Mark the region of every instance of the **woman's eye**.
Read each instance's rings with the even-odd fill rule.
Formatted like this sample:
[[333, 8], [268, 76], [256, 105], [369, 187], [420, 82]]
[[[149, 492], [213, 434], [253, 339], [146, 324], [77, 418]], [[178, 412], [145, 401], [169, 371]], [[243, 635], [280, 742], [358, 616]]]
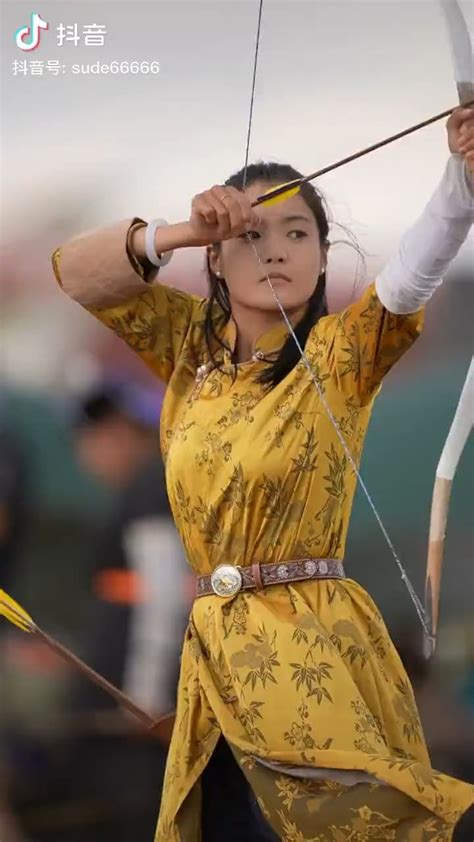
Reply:
[[257, 236], [261, 236], [255, 231], [249, 231], [239, 236], [240, 239], [245, 239], [246, 241], [249, 235], [250, 235], [250, 238], [253, 239], [252, 235], [254, 234]]
[[[297, 235], [296, 239], [300, 239], [308, 236], [306, 231], [295, 229], [287, 233]], [[250, 231], [239, 236], [240, 239], [247, 239], [250, 234], [250, 239], [254, 239], [253, 235], [260, 237], [259, 233], [255, 231]]]
[[308, 234], [304, 231], [295, 229], [295, 230], [288, 232], [291, 234], [296, 234], [298, 235], [297, 239], [308, 236], [306, 235]]

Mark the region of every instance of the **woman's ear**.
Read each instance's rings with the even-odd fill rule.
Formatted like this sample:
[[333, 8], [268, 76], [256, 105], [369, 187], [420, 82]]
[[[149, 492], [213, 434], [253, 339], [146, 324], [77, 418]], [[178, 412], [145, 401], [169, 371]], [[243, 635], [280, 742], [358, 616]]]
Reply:
[[221, 269], [220, 262], [220, 255], [218, 249], [213, 245], [207, 245], [206, 250], [210, 267], [213, 273], [218, 275]]
[[327, 240], [325, 240], [321, 247], [321, 263], [320, 274], [322, 274], [327, 270], [328, 254], [331, 243]]

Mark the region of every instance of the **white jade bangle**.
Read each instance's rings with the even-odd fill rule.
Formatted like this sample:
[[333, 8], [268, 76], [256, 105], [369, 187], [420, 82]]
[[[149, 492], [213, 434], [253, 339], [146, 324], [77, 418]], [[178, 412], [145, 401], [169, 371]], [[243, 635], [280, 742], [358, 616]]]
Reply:
[[154, 219], [147, 224], [145, 231], [145, 249], [147, 258], [154, 266], [161, 267], [166, 265], [170, 260], [173, 254], [172, 250], [166, 252], [160, 256], [156, 252], [154, 241], [157, 227], [168, 225], [166, 221], [162, 219]]

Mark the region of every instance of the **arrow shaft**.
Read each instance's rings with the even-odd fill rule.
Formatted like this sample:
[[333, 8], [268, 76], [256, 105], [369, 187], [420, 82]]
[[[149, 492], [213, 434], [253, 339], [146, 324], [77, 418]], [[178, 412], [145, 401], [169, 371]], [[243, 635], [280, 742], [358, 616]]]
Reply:
[[[299, 180], [300, 185], [310, 181], [385, 146], [444, 118], [448, 118], [455, 108], [450, 108], [425, 120], [371, 145], [310, 174]], [[258, 197], [252, 204], [253, 207], [285, 193], [288, 189], [288, 185], [282, 185]], [[474, 106], [474, 99], [466, 103], [466, 107]], [[298, 181], [288, 182], [295, 187]]]
[[150, 728], [155, 724], [155, 720], [148, 714], [135, 704], [129, 697], [99, 674], [72, 652], [41, 629], [35, 625], [33, 632], [37, 637], [64, 660], [71, 665], [78, 669], [91, 681], [114, 698], [117, 702], [140, 720], [146, 727]]

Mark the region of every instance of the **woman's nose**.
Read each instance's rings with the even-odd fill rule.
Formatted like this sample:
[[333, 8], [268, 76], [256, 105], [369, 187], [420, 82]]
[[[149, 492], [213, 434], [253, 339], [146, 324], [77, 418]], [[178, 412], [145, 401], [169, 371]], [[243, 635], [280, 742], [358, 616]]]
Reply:
[[281, 256], [275, 256], [277, 257], [271, 256], [267, 257], [264, 261], [264, 263], [270, 265], [276, 263], [281, 263], [285, 262], [286, 258], [286, 257], [279, 255]]

